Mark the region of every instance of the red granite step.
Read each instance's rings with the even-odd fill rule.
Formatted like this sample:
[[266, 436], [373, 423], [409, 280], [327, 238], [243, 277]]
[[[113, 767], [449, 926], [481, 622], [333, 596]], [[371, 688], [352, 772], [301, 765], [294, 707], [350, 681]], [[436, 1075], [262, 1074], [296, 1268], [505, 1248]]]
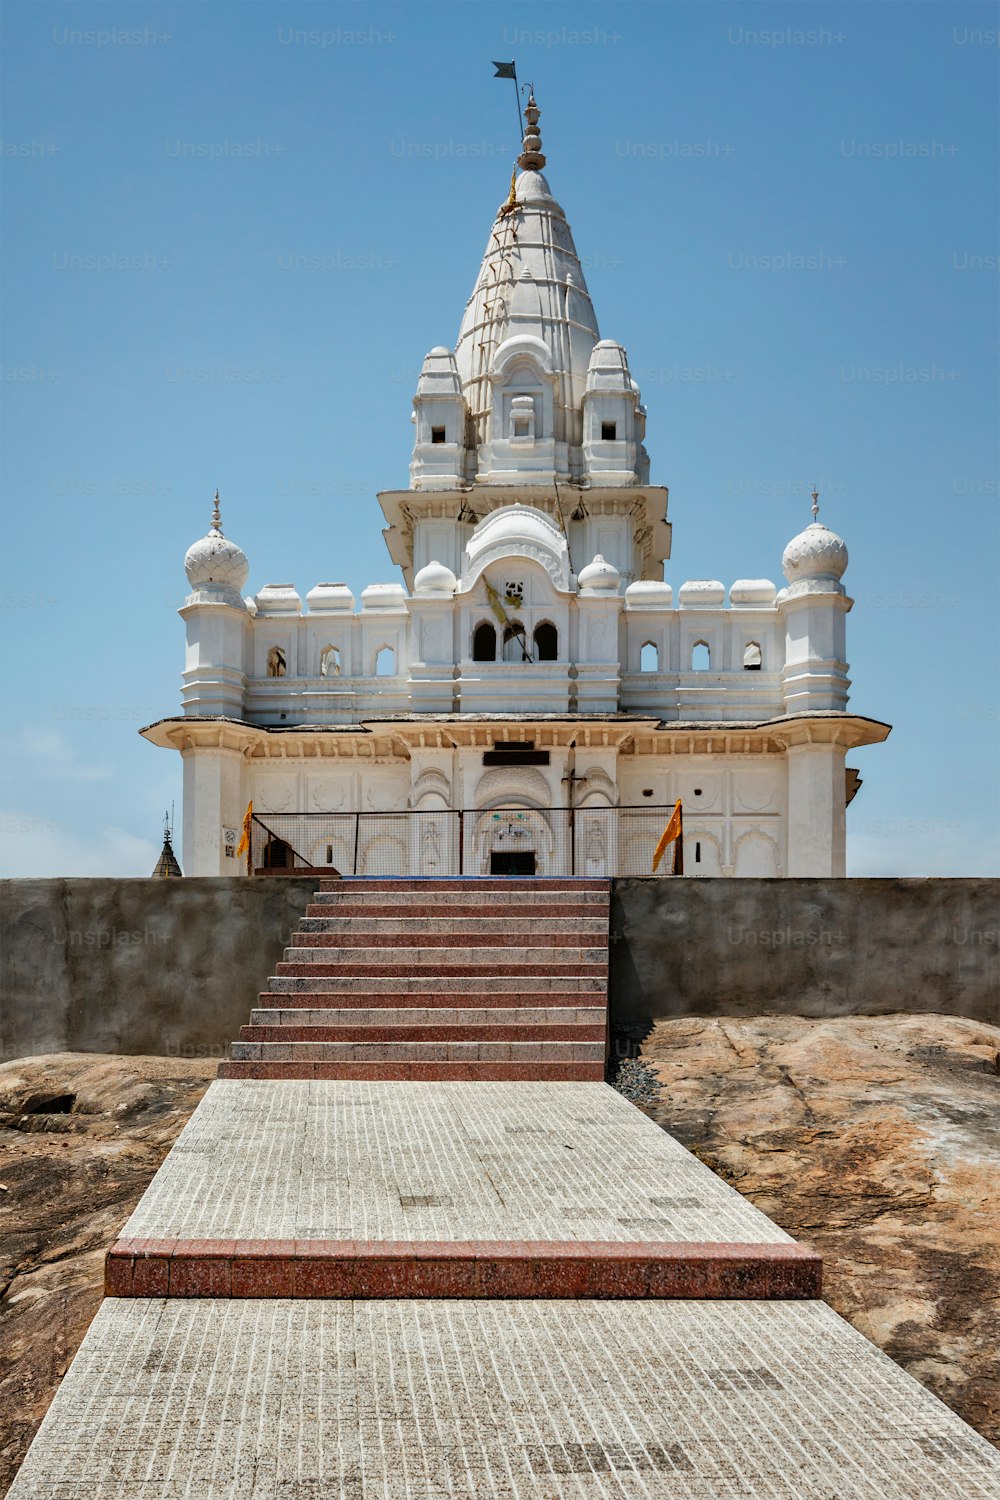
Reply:
[[[449, 979], [460, 978], [492, 979], [499, 973], [512, 977], [549, 977], [572, 978], [587, 977], [606, 978], [607, 961], [544, 963], [501, 963], [498, 959], [491, 963], [471, 963], [445, 964], [430, 960], [421, 966], [423, 972], [434, 979], [443, 989]], [[341, 963], [280, 961], [276, 966], [277, 976], [306, 978], [333, 977], [398, 977], [413, 974], [416, 967], [404, 954], [402, 962], [358, 963], [347, 961]]]
[[436, 933], [423, 930], [403, 933], [379, 930], [373, 923], [371, 931], [361, 931], [356, 928], [338, 930], [334, 921], [321, 928], [316, 925], [318, 918], [303, 922], [299, 930], [291, 935], [290, 949], [317, 947], [340, 948], [459, 948], [485, 947], [498, 948], [501, 953], [508, 947], [527, 948], [570, 948], [578, 951], [602, 947], [602, 934], [584, 931], [548, 932], [542, 928], [533, 928], [528, 932], [512, 931], [508, 924], [501, 930], [488, 930]]
[[240, 1040], [247, 1043], [296, 1042], [308, 1043], [397, 1042], [516, 1042], [520, 1043], [569, 1042], [604, 1043], [605, 1027], [603, 1023], [546, 1024], [542, 1023], [513, 1026], [477, 1023], [453, 1025], [417, 1024], [376, 1025], [244, 1025], [240, 1031]]
[[420, 1008], [445, 1007], [480, 1008], [493, 1010], [510, 1007], [583, 1008], [599, 1001], [603, 1015], [605, 1007], [604, 996], [597, 991], [571, 990], [464, 990], [386, 989], [367, 991], [325, 986], [293, 991], [264, 991], [258, 995], [258, 1009], [322, 1009], [318, 1002], [336, 1000], [337, 1004], [330, 1008], [390, 1009], [419, 1004]]
[[567, 1063], [604, 1062], [604, 1036], [598, 1042], [581, 1040], [550, 1042], [537, 1042], [532, 1040], [496, 1041], [463, 1038], [453, 1041], [377, 1041], [364, 1030], [360, 1030], [348, 1041], [324, 1041], [232, 1042], [230, 1048], [230, 1061], [341, 1063], [345, 1062], [495, 1062], [534, 1063], [542, 1060]]
[[314, 1298], [363, 1299], [428, 1297], [495, 1299], [560, 1298], [649, 1299], [818, 1299], [822, 1289], [822, 1259], [812, 1248], [794, 1243], [731, 1243], [576, 1241], [366, 1241], [303, 1239], [282, 1241], [242, 1241], [119, 1239], [105, 1258], [105, 1292], [108, 1297]]
[[449, 1026], [498, 1026], [518, 1028], [543, 1025], [606, 1027], [606, 1008], [601, 1005], [586, 1004], [574, 1007], [543, 1005], [494, 1007], [490, 1006], [469, 1007], [457, 996], [458, 1004], [433, 1006], [415, 1005], [404, 995], [400, 1004], [380, 1007], [325, 1005], [322, 997], [315, 997], [312, 1005], [289, 1008], [279, 1006], [253, 1008], [247, 1024], [251, 1027], [301, 1027], [320, 1026], [339, 1027], [420, 1025]]
[[486, 914], [500, 919], [508, 914], [515, 919], [531, 918], [536, 919], [579, 917], [586, 919], [598, 918], [605, 919], [609, 908], [606, 902], [587, 904], [572, 900], [532, 901], [524, 904], [498, 903], [494, 894], [479, 903], [463, 900], [445, 904], [428, 901], [414, 902], [389, 901], [367, 904], [356, 901], [315, 900], [306, 907], [306, 918], [417, 918], [446, 919], [479, 918]]
[[603, 1081], [605, 1074], [604, 1062], [573, 1062], [435, 1061], [346, 1061], [334, 1063], [306, 1061], [226, 1061], [220, 1062], [218, 1076], [222, 1079], [311, 1079], [334, 1080], [361, 1079], [395, 1081]]

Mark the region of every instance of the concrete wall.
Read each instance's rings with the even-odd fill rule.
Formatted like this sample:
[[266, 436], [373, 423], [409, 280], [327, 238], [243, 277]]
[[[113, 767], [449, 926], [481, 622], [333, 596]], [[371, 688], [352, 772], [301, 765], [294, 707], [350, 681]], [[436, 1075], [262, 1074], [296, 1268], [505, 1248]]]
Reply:
[[[986, 880], [637, 879], [613, 882], [611, 957], [611, 1024], [613, 1039], [638, 1042], [658, 1017], [783, 1013], [822, 1016], [910, 1011], [945, 1012], [1000, 1024], [998, 882]], [[220, 877], [173, 880], [0, 880], [0, 1058], [60, 1050], [221, 1057], [247, 1016], [312, 894], [312, 881]]]
[[745, 1016], [780, 1013], [819, 1017], [904, 1011], [947, 1013], [1000, 1024], [1000, 882], [987, 879], [792, 879], [620, 880], [613, 883], [610, 999], [612, 1036], [639, 1041], [656, 1019], [689, 1016]]
[[235, 1038], [313, 892], [311, 881], [223, 877], [199, 879], [65, 879], [0, 881], [0, 1057], [4, 1059], [61, 1050], [184, 1056], [222, 1056], [229, 1040]]

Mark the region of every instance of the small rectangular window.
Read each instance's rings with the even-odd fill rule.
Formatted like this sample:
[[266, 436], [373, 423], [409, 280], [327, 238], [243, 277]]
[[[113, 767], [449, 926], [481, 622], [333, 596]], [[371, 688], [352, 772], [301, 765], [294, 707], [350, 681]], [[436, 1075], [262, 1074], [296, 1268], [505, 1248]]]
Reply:
[[602, 441], [616, 441], [617, 423], [613, 421], [609, 422], [602, 422]]
[[446, 441], [446, 428], [443, 426], [432, 426], [431, 431], [431, 438], [432, 444], [444, 444]]
[[524, 744], [510, 743], [483, 752], [483, 766], [538, 766], [550, 764], [550, 752], [546, 750], [535, 750], [531, 741]]

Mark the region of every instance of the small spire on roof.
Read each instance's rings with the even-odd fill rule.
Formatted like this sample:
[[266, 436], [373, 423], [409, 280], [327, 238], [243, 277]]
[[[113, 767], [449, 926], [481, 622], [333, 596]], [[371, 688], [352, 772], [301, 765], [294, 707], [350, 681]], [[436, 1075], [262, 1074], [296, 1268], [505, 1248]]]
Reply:
[[539, 170], [546, 165], [546, 158], [541, 152], [542, 142], [536, 126], [541, 112], [536, 103], [533, 92], [533, 85], [529, 85], [529, 99], [524, 111], [524, 115], [527, 125], [522, 144], [522, 153], [518, 159], [518, 165], [524, 170]]
[[215, 491], [211, 525], [212, 531], [222, 535], [221, 521], [220, 500], [218, 487]]
[[814, 523], [817, 521], [819, 512], [819, 493], [814, 485], [811, 498], [813, 503], [811, 509]]

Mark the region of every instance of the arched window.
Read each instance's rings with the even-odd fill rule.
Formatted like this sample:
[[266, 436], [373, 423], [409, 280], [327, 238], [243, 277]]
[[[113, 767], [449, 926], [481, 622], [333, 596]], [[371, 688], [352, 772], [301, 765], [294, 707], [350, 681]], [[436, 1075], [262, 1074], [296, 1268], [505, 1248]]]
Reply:
[[504, 662], [518, 662], [530, 659], [525, 640], [525, 633], [523, 624], [517, 620], [506, 626], [503, 633], [503, 639], [502, 658]]
[[743, 655], [743, 670], [762, 670], [762, 652], [759, 643], [751, 641], [746, 644]]
[[386, 645], [377, 650], [375, 661], [375, 676], [392, 676], [396, 675], [395, 652], [391, 646]]
[[659, 652], [655, 643], [648, 641], [642, 645], [640, 652], [640, 671], [654, 673], [659, 671]]
[[473, 634], [473, 648], [472, 657], [474, 661], [487, 662], [495, 662], [497, 654], [497, 636], [495, 626], [488, 621], [482, 621], [476, 627]]
[[267, 677], [272, 678], [284, 677], [287, 672], [287, 660], [284, 650], [278, 646], [274, 646], [268, 650], [267, 661]]
[[341, 672], [341, 657], [339, 648], [333, 645], [328, 645], [322, 650], [320, 660], [320, 674], [325, 677], [339, 676]]
[[545, 621], [538, 624], [535, 629], [533, 635], [535, 650], [534, 654], [537, 661], [554, 661], [558, 659], [558, 633], [556, 627], [550, 622]]
[[694, 644], [692, 650], [691, 671], [707, 671], [710, 667], [710, 652], [708, 644], [702, 640]]

